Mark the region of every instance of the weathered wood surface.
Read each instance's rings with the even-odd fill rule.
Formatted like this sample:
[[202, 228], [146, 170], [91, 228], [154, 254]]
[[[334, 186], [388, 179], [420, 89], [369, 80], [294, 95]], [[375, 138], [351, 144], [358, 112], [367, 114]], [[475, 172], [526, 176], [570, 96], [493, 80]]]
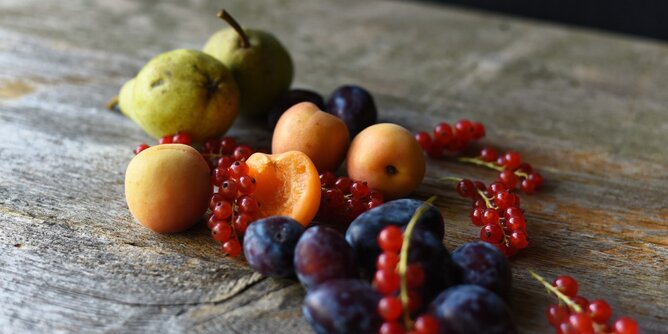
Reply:
[[[453, 121], [463, 117], [484, 121], [488, 128], [487, 143], [517, 150], [543, 173], [548, 183], [538, 195], [521, 197], [529, 220], [530, 247], [514, 260], [513, 313], [522, 333], [550, 332], [543, 312], [552, 299], [527, 273], [530, 268], [549, 278], [568, 273], [579, 279], [584, 296], [609, 300], [616, 313], [635, 316], [645, 333], [665, 332], [668, 327], [668, 116], [668, 56], [666, 45], [427, 5], [392, 2], [270, 0], [260, 1], [226, 1], [224, 5], [248, 26], [272, 30], [290, 48], [297, 67], [296, 86], [313, 88], [325, 94], [344, 83], [359, 83], [375, 93], [383, 121], [399, 122], [413, 130], [427, 129], [440, 120]], [[222, 257], [204, 227], [170, 237], [152, 233], [133, 222], [123, 199], [123, 173], [135, 146], [150, 139], [130, 121], [104, 109], [104, 102], [153, 55], [178, 47], [200, 48], [208, 36], [222, 26], [214, 12], [223, 4], [217, 1], [61, 1], [11, 0], [0, 3], [0, 294], [0, 332], [153, 332], [292, 333], [311, 332], [301, 315], [302, 288], [293, 281], [263, 278], [242, 264]], [[458, 198], [450, 187], [437, 184], [436, 178], [446, 175], [468, 176], [490, 181], [493, 173], [452, 162], [429, 161], [427, 178], [415, 196], [439, 195], [438, 205], [447, 219], [445, 242], [449, 249], [476, 237], [478, 230], [467, 222], [468, 203]], [[270, 135], [259, 127], [239, 121], [231, 133], [245, 141], [266, 145]]]

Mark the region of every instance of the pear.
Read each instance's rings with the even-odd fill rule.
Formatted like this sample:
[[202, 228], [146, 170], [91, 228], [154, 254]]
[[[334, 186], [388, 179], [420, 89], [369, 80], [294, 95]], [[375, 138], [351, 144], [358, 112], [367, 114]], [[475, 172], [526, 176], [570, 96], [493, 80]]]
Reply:
[[219, 137], [229, 129], [238, 113], [240, 101], [239, 89], [232, 74], [225, 65], [209, 55], [197, 50], [179, 49], [161, 54], [150, 60], [139, 72], [137, 76], [124, 84], [119, 94], [119, 106], [123, 113], [138, 124], [151, 136], [157, 138], [178, 132], [188, 132], [196, 143], [214, 137]]
[[268, 114], [274, 101], [289, 89], [294, 75], [293, 62], [285, 47], [272, 34], [260, 30], [242, 29], [236, 20], [223, 9], [217, 14], [232, 27], [217, 32], [211, 36], [204, 46], [203, 51], [219, 60], [231, 70], [238, 85], [241, 93], [241, 102], [240, 111], [241, 115], [259, 116]]

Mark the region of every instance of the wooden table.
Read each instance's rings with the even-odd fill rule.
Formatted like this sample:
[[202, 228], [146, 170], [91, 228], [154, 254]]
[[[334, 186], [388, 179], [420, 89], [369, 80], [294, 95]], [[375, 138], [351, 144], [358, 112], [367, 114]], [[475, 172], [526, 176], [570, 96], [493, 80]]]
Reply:
[[[483, 143], [516, 150], [543, 173], [547, 184], [537, 195], [521, 197], [529, 222], [530, 246], [513, 261], [514, 279], [512, 310], [521, 333], [551, 332], [543, 311], [553, 299], [527, 272], [531, 269], [550, 279], [561, 273], [577, 277], [583, 296], [608, 300], [617, 315], [630, 315], [638, 320], [645, 334], [668, 331], [668, 89], [668, 48], [665, 44], [423, 4], [392, 2], [267, 0], [263, 1], [225, 1], [224, 5], [246, 25], [273, 31], [289, 47], [297, 67], [295, 86], [315, 89], [326, 95], [339, 85], [356, 82], [373, 92], [380, 108], [380, 120], [399, 123], [414, 131], [429, 129], [437, 122], [467, 118], [484, 122], [489, 132]], [[136, 144], [153, 141], [129, 120], [104, 108], [105, 102], [154, 55], [175, 48], [201, 48], [208, 36], [224, 25], [214, 16], [222, 2], [206, 1], [65, 1], [9, 0], [0, 5], [0, 332], [80, 332], [299, 333], [311, 331], [300, 312], [304, 290], [293, 281], [266, 278], [253, 272], [243, 263], [223, 258], [204, 226], [178, 235], [156, 235], [132, 221], [123, 196], [124, 171]], [[477, 229], [468, 222], [469, 203], [459, 198], [451, 186], [437, 183], [439, 176], [452, 175], [492, 181], [495, 173], [456, 162], [430, 160], [425, 181], [414, 196], [424, 199], [435, 193], [446, 220], [446, 245], [450, 250], [477, 237]], [[239, 121], [229, 134], [252, 144], [267, 145], [271, 135], [259, 125]]]

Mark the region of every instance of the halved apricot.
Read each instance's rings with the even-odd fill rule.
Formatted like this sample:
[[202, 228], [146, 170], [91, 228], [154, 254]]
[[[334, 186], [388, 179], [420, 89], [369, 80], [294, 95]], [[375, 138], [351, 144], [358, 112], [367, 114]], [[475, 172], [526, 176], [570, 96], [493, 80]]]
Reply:
[[301, 225], [306, 226], [311, 222], [317, 213], [319, 207], [321, 191], [319, 176], [318, 172], [313, 163], [307, 155], [298, 151], [291, 151], [272, 155], [260, 153], [256, 153], [250, 156], [246, 162], [249, 168], [249, 175], [256, 179], [257, 185], [253, 195], [260, 204], [259, 213], [254, 216], [260, 218], [278, 215], [288, 216], [298, 221]]

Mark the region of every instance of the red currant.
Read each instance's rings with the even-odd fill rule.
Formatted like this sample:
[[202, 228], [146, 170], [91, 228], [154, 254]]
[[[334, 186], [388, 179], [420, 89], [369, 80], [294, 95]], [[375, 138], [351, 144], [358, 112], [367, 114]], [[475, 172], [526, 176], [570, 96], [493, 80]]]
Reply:
[[376, 288], [381, 294], [386, 295], [390, 294], [394, 292], [399, 289], [400, 279], [399, 274], [394, 270], [390, 270], [384, 269], [376, 271], [374, 278], [374, 284]]
[[320, 178], [321, 186], [329, 188], [334, 186], [335, 180], [336, 182], [336, 177], [333, 173], [329, 172], [325, 172], [319, 175]]
[[237, 199], [238, 208], [241, 213], [245, 213], [250, 214], [257, 212], [259, 209], [259, 205], [255, 198], [251, 196], [247, 195], [244, 195]]
[[514, 151], [509, 151], [505, 153], [504, 158], [504, 166], [508, 169], [512, 170], [513, 171], [517, 169], [521, 164], [521, 157], [519, 153]]
[[236, 149], [237, 145], [236, 141], [234, 138], [230, 137], [224, 137], [220, 142], [220, 149], [222, 154], [227, 155], [233, 155], [235, 149]]
[[592, 333], [594, 332], [592, 319], [584, 313], [577, 313], [569, 315], [569, 321], [573, 328], [579, 333]]
[[470, 217], [473, 224], [477, 226], [481, 226], [485, 225], [482, 221], [483, 212], [487, 209], [485, 209], [477, 207], [477, 208], [472, 209]]
[[162, 137], [161, 137], [158, 142], [160, 144], [170, 144], [174, 142], [173, 140], [173, 136], [171, 135], [167, 135]]
[[578, 284], [576, 280], [570, 276], [565, 275], [561, 275], [556, 277], [552, 284], [555, 287], [561, 291], [565, 295], [572, 298], [576, 296], [578, 291]]
[[390, 270], [394, 270], [398, 264], [400, 259], [396, 252], [383, 252], [378, 256], [376, 264], [376, 269], [379, 270], [385, 269]]
[[445, 123], [439, 123], [434, 129], [434, 134], [435, 140], [441, 144], [442, 145], [446, 145], [451, 141], [453, 137], [453, 133], [452, 129], [449, 124]]
[[418, 288], [422, 286], [425, 280], [425, 273], [420, 263], [415, 263], [409, 265], [406, 272], [406, 278], [408, 287], [413, 288]]
[[383, 251], [392, 252], [397, 252], [397, 253], [401, 250], [403, 239], [403, 232], [399, 227], [392, 225], [386, 227], [379, 233], [377, 242], [380, 247]]
[[232, 179], [238, 180], [241, 176], [248, 175], [248, 173], [249, 169], [247, 164], [243, 161], [235, 161], [228, 169], [228, 173], [229, 177], [234, 178]]
[[233, 212], [233, 208], [231, 204], [227, 201], [223, 200], [216, 203], [216, 205], [214, 208], [213, 213], [215, 217], [219, 220], [225, 220], [231, 216]]
[[513, 231], [510, 235], [509, 240], [511, 245], [515, 248], [519, 249], [523, 249], [527, 247], [528, 246], [528, 242], [526, 233], [522, 231]]
[[470, 121], [465, 119], [461, 119], [463, 120], [460, 120], [455, 123], [455, 127], [454, 136], [459, 139], [463, 141], [468, 141], [472, 139], [473, 139], [473, 130], [472, 125]]
[[358, 181], [354, 181], [356, 182], [353, 182], [350, 188], [351, 195], [355, 198], [361, 199], [362, 198], [367, 197], [369, 193], [369, 189], [366, 183], [367, 182]]
[[211, 233], [214, 240], [221, 242], [224, 242], [229, 241], [232, 235], [232, 229], [228, 223], [224, 222], [219, 222], [212, 228]]
[[172, 143], [177, 143], [186, 145], [190, 145], [192, 143], [192, 139], [190, 135], [186, 133], [178, 132], [173, 136], [172, 141], [174, 142]]
[[243, 194], [250, 194], [254, 192], [256, 188], [256, 181], [253, 177], [246, 175], [243, 176], [239, 177], [237, 185], [238, 185], [238, 191]]
[[639, 333], [638, 325], [636, 321], [628, 317], [620, 317], [615, 321], [614, 326], [614, 334], [635, 334]]
[[233, 238], [225, 242], [222, 247], [223, 252], [228, 255], [232, 257], [236, 257], [240, 255], [241, 251], [241, 246], [238, 240], [237, 240]]
[[463, 179], [457, 183], [456, 190], [460, 196], [467, 198], [473, 198], [477, 194], [477, 190], [475, 185], [472, 181], [467, 179]]
[[245, 232], [251, 220], [251, 216], [245, 213], [239, 213], [234, 219], [234, 230], [239, 234], [245, 234]]
[[390, 322], [396, 320], [401, 316], [402, 312], [402, 304], [400, 300], [396, 297], [390, 296], [385, 296], [379, 301], [378, 306], [378, 312], [381, 317], [386, 321]]
[[483, 124], [478, 122], [473, 122], [471, 125], [472, 139], [476, 140], [484, 137], [485, 135], [485, 128]]
[[234, 149], [233, 156], [234, 160], [240, 161], [244, 161], [248, 159], [253, 153], [253, 151], [249, 146], [245, 145], [241, 144], [243, 145], [239, 145]]
[[218, 190], [218, 193], [224, 197], [226, 199], [232, 200], [232, 199], [236, 198], [238, 190], [238, 188], [237, 183], [233, 180], [225, 180], [221, 185]]
[[551, 325], [557, 327], [561, 323], [568, 318], [569, 314], [568, 310], [565, 306], [559, 305], [550, 305], [547, 310], [547, 318]]
[[148, 149], [150, 146], [146, 144], [140, 144], [140, 145], [136, 147], [133, 151], [134, 154], [136, 155], [140, 153], [146, 149]]
[[350, 188], [352, 185], [352, 181], [350, 178], [346, 177], [339, 177], [335, 182], [335, 187], [342, 191], [345, 195], [346, 194], [350, 192]]
[[390, 322], [383, 322], [378, 332], [380, 334], [404, 334], [405, 332], [402, 326], [398, 322], [394, 321]]
[[610, 318], [612, 314], [612, 310], [609, 304], [603, 300], [593, 300], [595, 301], [590, 302], [587, 308], [589, 314], [593, 320], [597, 323], [602, 324], [607, 322]]
[[438, 321], [433, 315], [429, 314], [422, 314], [416, 319], [414, 327], [416, 332], [419, 334], [437, 334], [439, 328]]
[[492, 162], [498, 159], [498, 154], [497, 150], [491, 147], [486, 147], [481, 150], [480, 156], [482, 160], [488, 162]]
[[234, 161], [231, 157], [227, 156], [221, 156], [217, 161], [217, 167], [223, 169], [227, 169], [231, 166]]
[[483, 211], [483, 213], [481, 219], [482, 224], [487, 225], [493, 224], [497, 224], [499, 220], [499, 215], [498, 211], [492, 208], [488, 208]]
[[503, 230], [496, 224], [490, 224], [483, 227], [480, 232], [480, 239], [487, 242], [492, 243], [498, 243], [502, 241], [503, 237]]
[[428, 133], [423, 131], [422, 132], [418, 132], [415, 136], [415, 138], [418, 143], [424, 151], [428, 151], [431, 147], [432, 143], [432, 139]]
[[502, 183], [506, 185], [507, 189], [514, 189], [518, 181], [517, 177], [513, 171], [508, 169], [503, 170], [499, 175], [499, 179]]

